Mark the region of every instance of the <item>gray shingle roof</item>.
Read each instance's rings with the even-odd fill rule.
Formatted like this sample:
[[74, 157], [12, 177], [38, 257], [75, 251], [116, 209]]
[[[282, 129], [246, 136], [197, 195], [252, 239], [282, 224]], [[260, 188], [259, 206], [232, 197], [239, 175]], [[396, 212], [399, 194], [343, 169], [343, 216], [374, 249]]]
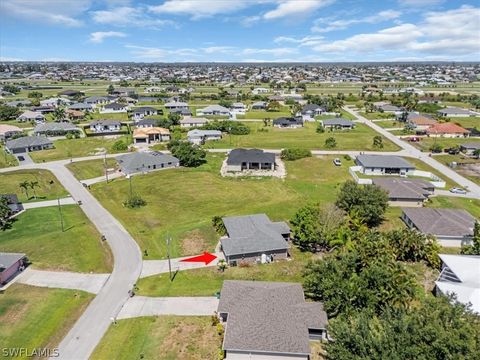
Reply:
[[402, 210], [405, 214], [414, 224], [418, 230], [426, 234], [431, 234], [439, 236], [473, 236], [473, 228], [476, 220], [472, 215], [465, 210], [461, 209], [433, 208], [402, 208]]
[[52, 122], [47, 122], [49, 123], [45, 123], [37, 125], [34, 130], [35, 133], [40, 132], [46, 132], [65, 131], [80, 131], [80, 129], [74, 125], [70, 123], [66, 122], [58, 122], [60, 123]]
[[236, 281], [226, 280], [223, 284], [218, 310], [219, 313], [227, 313], [228, 317], [223, 346], [224, 350], [234, 350], [258, 352], [273, 352], [278, 353], [301, 354], [305, 355], [310, 354], [309, 337], [308, 329], [325, 329], [328, 323], [327, 316], [321, 303], [306, 303], [304, 297], [303, 290], [300, 284], [294, 283], [250, 281]]
[[354, 122], [351, 122], [353, 121], [342, 118], [331, 118], [333, 119], [328, 119], [322, 120], [324, 126], [339, 126], [346, 127], [350, 126], [350, 127], [354, 126]]
[[296, 125], [303, 125], [303, 119], [300, 117], [281, 117], [273, 120], [273, 125], [287, 126]]
[[289, 227], [284, 222], [281, 228], [279, 223], [272, 223], [266, 214], [256, 214], [254, 215], [227, 217], [222, 219], [227, 231], [229, 237], [221, 240], [223, 250], [226, 256], [239, 255], [276, 250], [285, 250], [289, 247], [287, 241], [283, 238], [282, 234], [290, 232], [284, 232]]
[[22, 148], [33, 146], [41, 146], [51, 144], [53, 143], [46, 137], [44, 136], [25, 136], [27, 137], [22, 137], [15, 139], [10, 140], [6, 142], [6, 147], [11, 150], [13, 149]]
[[123, 172], [127, 174], [131, 174], [146, 171], [150, 170], [154, 165], [160, 168], [162, 164], [168, 165], [168, 162], [178, 166], [179, 161], [178, 159], [168, 154], [164, 154], [160, 152], [134, 152], [134, 153], [117, 156], [116, 159]]
[[21, 253], [12, 253], [0, 252], [0, 270], [1, 272], [3, 267], [3, 269], [7, 269], [10, 267], [18, 261], [25, 257], [25, 254]]
[[99, 120], [91, 121], [90, 126], [95, 126], [99, 125], [103, 126], [116, 125], [120, 126], [121, 124], [122, 123], [118, 120], [108, 119], [101, 119]]
[[470, 143], [465, 143], [460, 145], [462, 148], [469, 149], [473, 150], [480, 149], [480, 142], [468, 142]]
[[467, 109], [451, 107], [450, 108], [446, 108], [437, 110], [437, 112], [443, 114], [447, 115], [451, 114], [455, 114], [470, 115], [471, 113], [471, 111]]
[[390, 155], [370, 155], [358, 155], [356, 159], [357, 164], [367, 168], [394, 168], [411, 169], [415, 169], [415, 166], [414, 166], [404, 159], [398, 156]]
[[275, 154], [273, 153], [264, 152], [263, 150], [255, 149], [235, 149], [229, 152], [227, 163], [229, 165], [240, 165], [244, 162], [248, 162], [271, 163], [275, 163]]
[[432, 189], [433, 185], [424, 180], [418, 179], [390, 178], [386, 178], [377, 178], [373, 179], [373, 183], [381, 188], [387, 192], [390, 199], [400, 199], [425, 200], [431, 193], [430, 189]]

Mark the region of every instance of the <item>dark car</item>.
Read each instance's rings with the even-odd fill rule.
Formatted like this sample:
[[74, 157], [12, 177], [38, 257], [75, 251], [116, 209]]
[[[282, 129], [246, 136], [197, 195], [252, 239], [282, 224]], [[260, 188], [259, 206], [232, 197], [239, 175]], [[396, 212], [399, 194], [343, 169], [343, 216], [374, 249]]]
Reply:
[[19, 156], [17, 157], [19, 161], [24, 161], [25, 160], [24, 156]]

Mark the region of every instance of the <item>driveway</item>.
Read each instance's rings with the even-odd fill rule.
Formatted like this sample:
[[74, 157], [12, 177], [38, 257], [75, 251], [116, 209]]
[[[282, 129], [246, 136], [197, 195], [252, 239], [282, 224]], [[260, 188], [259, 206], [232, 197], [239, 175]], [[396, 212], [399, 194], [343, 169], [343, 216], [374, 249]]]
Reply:
[[[27, 165], [34, 164], [33, 160], [31, 158], [28, 153], [17, 153], [19, 154], [14, 154], [17, 160], [20, 165]], [[24, 160], [20, 160], [19, 157], [22, 157], [23, 159]]]
[[54, 206], [58, 206], [59, 201], [61, 205], [65, 205], [74, 204], [78, 203], [71, 197], [65, 197], [67, 198], [62, 198], [58, 200], [51, 200], [34, 202], [26, 203], [22, 203], [22, 205], [25, 210], [30, 209], [37, 208]]
[[144, 316], [170, 315], [189, 316], [212, 316], [218, 307], [219, 300], [215, 297], [152, 297], [134, 296], [128, 300], [116, 318], [117, 319], [123, 319]]

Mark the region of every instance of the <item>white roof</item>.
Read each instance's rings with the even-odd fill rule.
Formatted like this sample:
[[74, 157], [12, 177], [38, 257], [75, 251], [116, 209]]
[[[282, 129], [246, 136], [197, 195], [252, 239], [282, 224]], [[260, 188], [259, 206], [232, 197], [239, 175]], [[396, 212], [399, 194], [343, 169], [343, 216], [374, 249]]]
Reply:
[[455, 283], [439, 281], [436, 281], [436, 285], [439, 290], [444, 294], [455, 294], [458, 302], [465, 304], [470, 303], [473, 311], [480, 314], [480, 288], [477, 287], [467, 286], [461, 283]]

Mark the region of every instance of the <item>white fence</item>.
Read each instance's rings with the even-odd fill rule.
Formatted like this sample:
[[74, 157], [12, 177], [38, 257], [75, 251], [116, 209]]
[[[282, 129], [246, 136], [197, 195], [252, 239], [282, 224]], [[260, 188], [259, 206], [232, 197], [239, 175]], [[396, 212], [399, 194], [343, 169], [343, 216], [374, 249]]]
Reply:
[[[429, 179], [431, 184], [436, 188], [445, 188], [446, 182], [431, 172], [418, 170], [414, 170], [409, 172], [409, 176], [422, 177]], [[373, 183], [372, 179], [368, 178], [360, 178], [357, 174], [357, 172], [361, 172], [362, 168], [361, 166], [352, 166], [348, 168], [351, 176], [352, 176], [356, 183], [365, 185]]]
[[360, 172], [362, 168], [361, 166], [353, 166], [349, 167], [349, 172], [350, 174], [354, 179], [356, 183], [365, 185], [374, 183], [373, 182], [372, 179], [359, 178], [356, 172]]

